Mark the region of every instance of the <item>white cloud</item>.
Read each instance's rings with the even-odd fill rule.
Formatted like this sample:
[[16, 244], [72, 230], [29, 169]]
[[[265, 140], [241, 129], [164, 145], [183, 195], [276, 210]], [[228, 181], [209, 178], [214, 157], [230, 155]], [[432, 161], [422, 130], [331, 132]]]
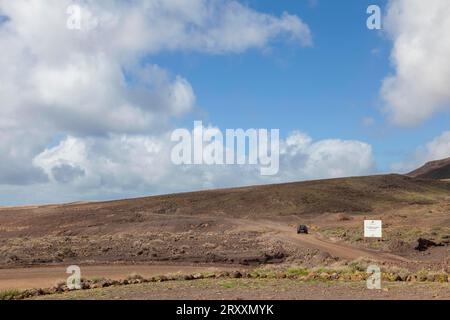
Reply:
[[152, 192], [161, 193], [210, 188], [238, 186], [253, 184], [274, 183], [319, 178], [331, 178], [372, 173], [374, 166], [373, 155], [370, 145], [357, 141], [335, 140], [335, 139], [315, 141], [305, 133], [295, 132], [285, 140], [281, 141], [280, 172], [277, 176], [260, 176], [259, 165], [225, 165], [221, 166], [197, 165], [174, 165], [170, 159], [171, 147], [175, 144], [170, 142], [169, 133], [156, 136], [112, 136], [103, 139], [95, 138], [83, 138], [68, 137], [55, 146], [44, 151], [34, 159], [34, 164], [45, 172], [52, 182], [67, 190], [67, 194], [85, 197], [92, 194], [112, 197], [125, 194], [136, 196]]
[[82, 1], [83, 6], [81, 30], [66, 29], [68, 0], [29, 1], [21, 0], [0, 0], [0, 11], [10, 18], [0, 25], [0, 84], [0, 100], [2, 104], [0, 117], [0, 201], [11, 203], [48, 202], [111, 198], [196, 189], [313, 178], [363, 174], [372, 169], [371, 147], [358, 141], [324, 140], [315, 142], [306, 134], [296, 133], [284, 141], [281, 172], [275, 179], [261, 178], [258, 166], [174, 166], [171, 162], [169, 132], [172, 128], [172, 119], [190, 112], [196, 104], [196, 94], [188, 80], [151, 63], [141, 64], [142, 58], [149, 61], [154, 53], [173, 50], [194, 51], [210, 54], [239, 53], [252, 48], [263, 49], [270, 45], [272, 39], [282, 37], [306, 47], [312, 43], [309, 27], [299, 18], [285, 13], [278, 17], [256, 11], [235, 1], [215, 0]]
[[434, 0], [430, 1], [414, 0], [390, 0], [384, 26], [392, 40], [394, 45], [391, 54], [391, 59], [395, 70], [395, 74], [386, 78], [383, 83], [381, 92], [386, 104], [386, 111], [394, 123], [406, 126], [417, 125], [437, 113], [443, 111], [450, 111], [450, 91], [448, 87], [450, 80], [450, 39], [449, 35], [450, 25], [450, 2], [446, 0]]
[[392, 169], [397, 172], [406, 173], [411, 171], [421, 166], [427, 162], [446, 158], [450, 156], [450, 131], [445, 131], [439, 136], [434, 139], [423, 146], [419, 146], [415, 152], [404, 161], [399, 162], [392, 165]]
[[280, 17], [258, 12], [236, 1], [220, 0], [149, 0], [115, 1], [111, 0], [99, 1], [88, 0], [79, 2], [82, 8], [81, 32], [74, 32], [66, 28], [67, 17], [66, 8], [75, 2], [68, 0], [51, 0], [30, 2], [22, 0], [13, 1], [4, 0], [0, 1], [1, 10], [13, 20], [12, 30], [15, 34], [29, 43], [33, 43], [33, 50], [52, 58], [52, 61], [61, 57], [56, 56], [54, 43], [58, 43], [58, 51], [70, 52], [74, 50], [87, 52], [107, 50], [108, 52], [126, 59], [132, 54], [147, 53], [155, 53], [165, 50], [189, 50], [213, 53], [242, 52], [251, 48], [263, 48], [274, 38], [284, 35], [294, 40], [301, 45], [309, 46], [312, 42], [309, 28], [299, 17], [285, 13]]
[[285, 179], [304, 180], [308, 179], [331, 178], [368, 174], [374, 172], [374, 160], [371, 146], [365, 143], [359, 141], [332, 139], [313, 141], [312, 138], [305, 134], [297, 131], [289, 136], [283, 146], [281, 160], [280, 168], [282, 168], [281, 177]]
[[0, 0], [0, 12], [8, 19], [2, 18], [0, 26], [0, 70], [0, 100], [3, 106], [0, 110], [1, 153], [0, 184], [20, 184], [45, 180], [43, 173], [32, 166], [31, 160], [58, 136], [67, 134], [83, 138], [87, 137], [128, 134], [151, 134], [167, 129], [172, 117], [182, 115], [192, 110], [196, 100], [194, 90], [188, 81], [180, 75], [172, 75], [161, 67], [150, 64], [142, 66], [140, 62], [142, 57], [166, 50], [187, 50], [211, 53], [241, 52], [251, 48], [262, 48], [270, 44], [270, 40], [284, 34], [303, 45], [311, 43], [309, 28], [297, 17], [286, 14], [278, 17], [258, 12], [236, 2], [218, 0], [162, 1], [158, 0], [138, 1], [82, 1], [81, 30], [71, 30], [66, 27], [68, 18], [67, 9], [74, 2], [69, 0], [21, 1]]
[[35, 157], [33, 161], [34, 165], [43, 169], [53, 183], [59, 182], [55, 173], [55, 168], [75, 168], [84, 173], [73, 177], [72, 181], [64, 181], [75, 188], [89, 190], [100, 190], [109, 192], [115, 190], [125, 190], [130, 187], [139, 189], [142, 184], [148, 187], [161, 181], [162, 177], [166, 176], [168, 172], [165, 170], [170, 160], [165, 157], [162, 142], [149, 136], [134, 135], [130, 136], [123, 135], [100, 138], [96, 137], [78, 138], [70, 136], [60, 142], [57, 146], [47, 149]]

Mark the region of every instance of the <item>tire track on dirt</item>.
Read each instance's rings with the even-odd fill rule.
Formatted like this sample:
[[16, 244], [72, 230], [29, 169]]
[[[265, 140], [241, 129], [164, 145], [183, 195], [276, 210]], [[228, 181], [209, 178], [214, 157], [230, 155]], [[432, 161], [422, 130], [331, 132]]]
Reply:
[[276, 222], [261, 220], [255, 221], [245, 220], [233, 221], [239, 225], [248, 226], [252, 226], [267, 229], [272, 231], [277, 239], [299, 246], [315, 249], [326, 252], [333, 256], [348, 260], [355, 260], [364, 257], [369, 259], [390, 262], [411, 262], [409, 259], [389, 253], [375, 251], [368, 249], [358, 248], [345, 244], [323, 240], [312, 234], [305, 234], [299, 235], [295, 232], [295, 228], [289, 227]]

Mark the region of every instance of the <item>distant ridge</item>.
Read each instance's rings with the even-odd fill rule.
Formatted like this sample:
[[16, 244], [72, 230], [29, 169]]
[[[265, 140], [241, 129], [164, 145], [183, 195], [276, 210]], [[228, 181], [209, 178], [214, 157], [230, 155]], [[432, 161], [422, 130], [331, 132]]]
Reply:
[[421, 167], [407, 174], [407, 176], [415, 178], [430, 179], [439, 180], [446, 179], [450, 179], [450, 157], [440, 160], [432, 161], [427, 163]]

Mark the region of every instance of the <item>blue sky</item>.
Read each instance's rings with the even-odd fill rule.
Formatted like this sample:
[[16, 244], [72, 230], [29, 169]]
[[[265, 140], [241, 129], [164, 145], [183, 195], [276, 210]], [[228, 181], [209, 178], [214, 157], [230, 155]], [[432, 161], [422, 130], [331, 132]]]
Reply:
[[[314, 43], [312, 47], [304, 48], [289, 42], [279, 41], [270, 45], [265, 53], [255, 49], [241, 54], [211, 55], [190, 52], [164, 53], [151, 57], [152, 61], [186, 77], [194, 87], [198, 101], [198, 112], [181, 120], [182, 125], [190, 126], [193, 118], [211, 122], [222, 128], [280, 128], [283, 137], [296, 128], [306, 132], [315, 139], [337, 138], [363, 140], [373, 146], [379, 172], [388, 172], [392, 170], [390, 165], [409, 156], [417, 146], [425, 144], [450, 126], [449, 118], [438, 115], [418, 126], [410, 128], [399, 128], [388, 121], [382, 109], [383, 103], [380, 98], [380, 90], [383, 79], [393, 71], [390, 61], [392, 43], [382, 31], [369, 30], [366, 26], [366, 9], [371, 4], [377, 4], [385, 11], [387, 1], [364, 1], [360, 0], [334, 1], [319, 0], [314, 2], [308, 1], [287, 0], [281, 1], [244, 1], [256, 10], [279, 15], [286, 11], [301, 17], [311, 28]], [[363, 126], [363, 119], [368, 117], [375, 121], [371, 127]]]
[[[0, 103], [0, 205], [111, 199], [205, 189], [395, 172], [407, 172], [428, 161], [450, 156], [450, 59], [450, 2], [446, 0], [425, 1], [421, 0], [198, 0], [96, 1], [90, 0], [0, 1]], [[202, 120], [204, 125], [222, 129], [253, 128], [280, 129], [280, 168], [276, 175], [264, 178], [258, 167], [247, 164], [243, 166], [202, 165], [178, 166], [171, 157], [174, 143], [169, 139], [175, 128], [192, 128], [195, 120]], [[366, 25], [368, 5], [380, 5], [382, 12], [382, 30], [369, 30]]]

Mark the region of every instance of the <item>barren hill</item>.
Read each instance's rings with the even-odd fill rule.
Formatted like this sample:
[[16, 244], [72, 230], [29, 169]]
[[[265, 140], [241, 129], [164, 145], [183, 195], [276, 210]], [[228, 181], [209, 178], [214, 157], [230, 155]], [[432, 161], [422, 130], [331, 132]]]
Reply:
[[433, 179], [439, 180], [442, 179], [450, 179], [450, 157], [445, 159], [433, 161], [427, 163], [421, 167], [407, 174], [409, 176], [414, 178]]
[[450, 194], [450, 184], [443, 181], [425, 180], [399, 175], [380, 175], [373, 176], [344, 178], [247, 187], [193, 192], [114, 201], [28, 207], [6, 208], [0, 209], [0, 238], [7, 236], [27, 236], [51, 234], [60, 234], [63, 230], [72, 234], [80, 234], [111, 230], [132, 230], [137, 227], [141, 229], [149, 223], [146, 218], [149, 215], [158, 215], [165, 219], [178, 216], [197, 216], [206, 215], [211, 217], [234, 218], [264, 218], [286, 216], [314, 216], [324, 213], [367, 213], [413, 205], [424, 205], [436, 203]]
[[[156, 263], [259, 264], [279, 262], [289, 258], [307, 265], [315, 265], [327, 257], [326, 252], [340, 259], [352, 260], [361, 257], [373, 257], [387, 261], [406, 262], [391, 253], [408, 252], [414, 256], [413, 246], [418, 237], [426, 237], [440, 244], [450, 238], [449, 225], [448, 211], [450, 207], [450, 183], [446, 181], [419, 179], [401, 175], [381, 175], [375, 176], [345, 178], [194, 192], [114, 201], [19, 207], [0, 207], [0, 268], [7, 267], [64, 264]], [[362, 220], [365, 216], [382, 217], [390, 236], [383, 244], [384, 252], [363, 249], [366, 244], [361, 241]], [[300, 222], [315, 227], [312, 235], [297, 238], [294, 225]], [[447, 254], [447, 247], [438, 247], [427, 259], [442, 261], [442, 256]]]

